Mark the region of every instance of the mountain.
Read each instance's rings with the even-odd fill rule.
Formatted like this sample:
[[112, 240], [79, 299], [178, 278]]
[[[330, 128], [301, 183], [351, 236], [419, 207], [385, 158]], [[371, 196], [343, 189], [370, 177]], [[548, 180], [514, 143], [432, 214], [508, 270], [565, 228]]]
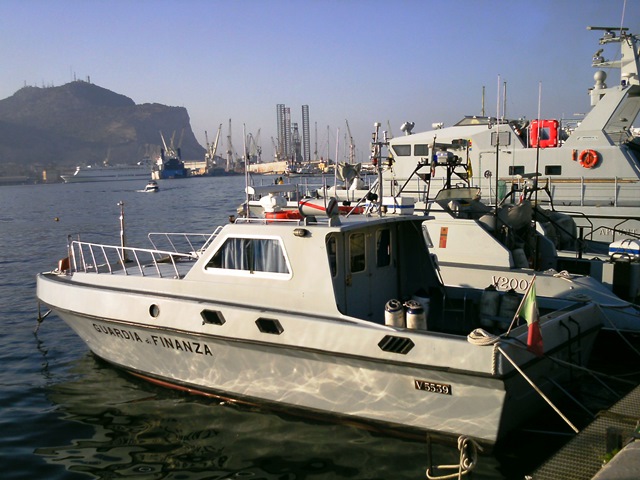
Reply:
[[59, 169], [71, 168], [80, 165], [100, 163], [108, 157], [111, 164], [123, 163], [130, 164], [138, 162], [146, 155], [157, 156], [162, 145], [161, 131], [168, 146], [174, 137], [174, 147], [179, 147], [184, 160], [204, 160], [205, 149], [197, 142], [192, 130], [188, 113], [184, 107], [171, 107], [155, 103], [138, 105], [130, 98], [84, 81], [74, 81], [58, 87], [23, 87], [12, 96], [0, 101], [0, 174], [7, 171], [10, 165], [13, 172], [37, 166]]

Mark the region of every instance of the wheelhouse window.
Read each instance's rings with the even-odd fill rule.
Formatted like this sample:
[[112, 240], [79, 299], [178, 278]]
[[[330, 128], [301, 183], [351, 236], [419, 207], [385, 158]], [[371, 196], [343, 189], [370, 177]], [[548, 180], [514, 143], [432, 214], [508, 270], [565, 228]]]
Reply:
[[381, 229], [376, 232], [376, 267], [384, 267], [390, 265], [391, 261], [391, 251], [390, 246], [391, 238], [389, 229]]
[[396, 156], [411, 156], [411, 146], [410, 144], [408, 145], [393, 145], [392, 148]]
[[350, 270], [351, 273], [357, 273], [365, 270], [366, 264], [365, 237], [364, 233], [355, 233], [350, 235], [349, 240], [349, 248]]
[[337, 242], [336, 237], [332, 235], [327, 240], [327, 251], [330, 269], [332, 277], [335, 277], [337, 273]]
[[429, 152], [429, 148], [428, 145], [424, 144], [418, 144], [414, 145], [414, 156], [428, 156]]
[[524, 166], [509, 166], [509, 175], [513, 176], [516, 175], [524, 175], [525, 171], [525, 170]]
[[226, 239], [224, 243], [207, 264], [206, 268], [234, 271], [244, 271], [250, 273], [266, 273], [289, 274], [289, 270], [280, 241], [278, 239], [230, 237]]

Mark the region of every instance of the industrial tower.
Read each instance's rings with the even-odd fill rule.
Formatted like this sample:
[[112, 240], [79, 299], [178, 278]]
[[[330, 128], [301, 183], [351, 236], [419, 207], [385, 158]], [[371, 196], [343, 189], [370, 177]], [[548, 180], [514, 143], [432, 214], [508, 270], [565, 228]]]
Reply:
[[281, 160], [293, 161], [297, 163], [303, 162], [309, 163], [311, 159], [310, 150], [309, 105], [302, 105], [302, 139], [300, 136], [297, 123], [292, 123], [291, 120], [290, 108], [283, 104], [277, 104], [277, 131], [278, 133], [276, 157]]
[[310, 163], [310, 139], [309, 116], [309, 105], [302, 105], [302, 132], [303, 154], [303, 163]]

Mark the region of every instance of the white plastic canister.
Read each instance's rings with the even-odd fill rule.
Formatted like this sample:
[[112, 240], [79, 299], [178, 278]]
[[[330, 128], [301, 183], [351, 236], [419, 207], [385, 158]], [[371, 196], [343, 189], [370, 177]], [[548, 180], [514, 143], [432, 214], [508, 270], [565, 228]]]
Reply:
[[399, 300], [393, 299], [387, 302], [385, 306], [385, 323], [387, 326], [400, 327], [404, 328], [406, 326], [405, 319], [404, 311], [402, 303]]
[[415, 300], [409, 300], [405, 303], [406, 313], [406, 322], [407, 328], [414, 329], [426, 330], [427, 325], [425, 312], [422, 304]]

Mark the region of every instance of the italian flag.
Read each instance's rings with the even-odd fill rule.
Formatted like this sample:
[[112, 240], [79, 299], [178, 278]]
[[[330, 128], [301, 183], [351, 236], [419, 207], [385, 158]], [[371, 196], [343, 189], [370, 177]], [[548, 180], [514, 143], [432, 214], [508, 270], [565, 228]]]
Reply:
[[539, 321], [539, 314], [536, 300], [535, 279], [535, 275], [523, 299], [519, 309], [521, 317], [525, 319], [528, 325], [528, 330], [527, 349], [531, 352], [539, 356], [542, 356], [544, 352], [543, 343]]

